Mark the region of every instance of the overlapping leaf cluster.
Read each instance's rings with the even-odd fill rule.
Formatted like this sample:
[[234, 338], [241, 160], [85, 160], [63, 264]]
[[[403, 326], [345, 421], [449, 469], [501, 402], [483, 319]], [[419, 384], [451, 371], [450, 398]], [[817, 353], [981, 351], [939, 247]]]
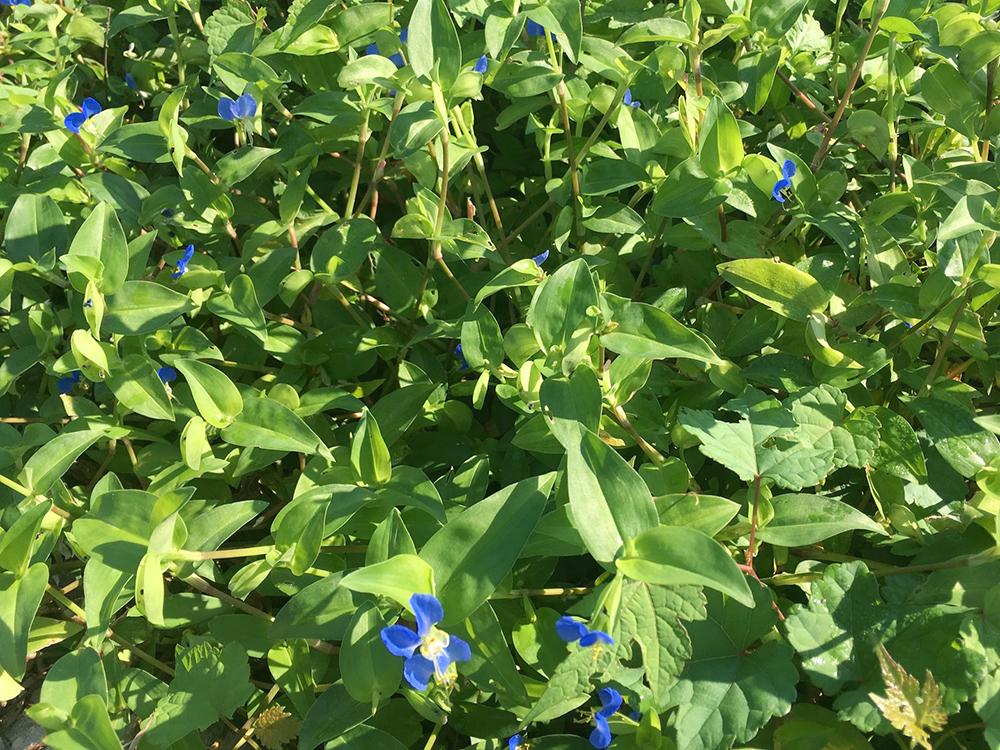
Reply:
[[25, 707], [55, 750], [258, 748], [585, 750], [686, 750], [1000, 746], [1000, 421], [996, 413], [1000, 263], [1000, 109], [997, 105], [1000, 0], [702, 0], [462, 0], [241, 2], [21, 0], [0, 7], [0, 212], [0, 700]]

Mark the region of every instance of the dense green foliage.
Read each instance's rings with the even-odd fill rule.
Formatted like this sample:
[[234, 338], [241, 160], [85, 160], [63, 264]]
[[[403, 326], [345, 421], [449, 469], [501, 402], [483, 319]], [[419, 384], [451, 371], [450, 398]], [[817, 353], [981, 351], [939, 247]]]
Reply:
[[325, 747], [364, 750], [581, 750], [610, 741], [612, 750], [1000, 748], [1000, 420], [996, 413], [1000, 318], [999, 107], [995, 107], [1000, 0], [680, 0], [410, 0], [404, 2], [129, 0], [128, 5], [25, 0], [1, 8], [0, 157], [0, 527], [0, 700], [23, 693], [54, 750]]

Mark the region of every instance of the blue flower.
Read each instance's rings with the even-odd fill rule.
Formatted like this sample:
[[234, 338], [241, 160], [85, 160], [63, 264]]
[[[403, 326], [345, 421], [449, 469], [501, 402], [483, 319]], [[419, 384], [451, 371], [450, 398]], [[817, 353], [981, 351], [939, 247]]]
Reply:
[[641, 104], [638, 100], [633, 100], [632, 97], [630, 88], [627, 88], [624, 96], [623, 103], [628, 106], [632, 106], [637, 108], [641, 108]]
[[[544, 37], [546, 33], [545, 28], [541, 25], [530, 19], [528, 19], [526, 25], [526, 30], [529, 37]], [[550, 35], [553, 40], [557, 40], [555, 33], [551, 33]]]
[[172, 274], [171, 278], [176, 279], [188, 271], [188, 264], [193, 257], [194, 251], [194, 244], [189, 244], [185, 250], [181, 259], [178, 260], [177, 265], [177, 271]]
[[82, 104], [82, 111], [69, 114], [64, 120], [64, 124], [67, 129], [76, 134], [79, 134], [81, 128], [90, 119], [102, 111], [101, 104], [91, 97], [86, 97]]
[[89, 308], [93, 306], [93, 302], [92, 299], [87, 299], [83, 305], [84, 308]]
[[167, 366], [163, 366], [158, 369], [157, 373], [162, 383], [166, 384], [176, 379], [177, 373], [174, 368]]
[[532, 258], [536, 265], [540, 266], [546, 261], [549, 256], [550, 251], [547, 249], [540, 254]]
[[596, 630], [591, 630], [582, 623], [569, 616], [561, 616], [556, 623], [556, 630], [559, 637], [567, 643], [579, 640], [581, 645], [586, 647], [596, 645], [600, 640], [614, 646], [614, 640], [607, 632]]
[[486, 74], [488, 67], [488, 58], [484, 53], [477, 61], [473, 68], [474, 72], [482, 74]]
[[405, 64], [403, 57], [401, 52], [397, 52], [389, 57], [388, 59], [394, 63], [397, 68], [402, 68]]
[[596, 727], [592, 732], [589, 739], [592, 746], [598, 750], [603, 750], [608, 747], [611, 741], [611, 735], [607, 720], [611, 716], [619, 709], [623, 702], [621, 694], [612, 688], [603, 688], [597, 693], [602, 704], [602, 708], [594, 713]]
[[233, 121], [238, 120], [247, 122], [253, 118], [257, 110], [257, 100], [250, 94], [244, 94], [236, 100], [224, 96], [219, 99], [218, 106], [218, 113], [221, 118], [227, 121]]
[[61, 378], [57, 381], [57, 389], [63, 394], [69, 394], [72, 390], [73, 386], [81, 380], [81, 370], [73, 370], [69, 376]]
[[785, 203], [785, 198], [782, 191], [791, 189], [791, 184], [790, 180], [796, 173], [796, 165], [790, 160], [785, 160], [782, 169], [782, 178], [777, 181], [774, 186], [772, 192], [773, 197], [780, 203]]
[[522, 744], [523, 740], [522, 735], [518, 733], [509, 738], [508, 745], [508, 750], [523, 750], [528, 747], [526, 744]]
[[23, 5], [31, 7], [31, 0], [0, 0], [0, 4], [10, 6]]
[[433, 674], [439, 684], [449, 684], [455, 679], [456, 671], [453, 665], [457, 662], [463, 662], [471, 659], [471, 648], [466, 642], [435, 627], [444, 617], [442, 605], [435, 596], [427, 594], [413, 594], [409, 601], [410, 607], [414, 613], [417, 625], [417, 633], [402, 625], [394, 625], [382, 629], [381, 638], [389, 652], [397, 656], [405, 657], [404, 676], [412, 687], [421, 691], [426, 689]]
[[[395, 64], [397, 68], [401, 68], [405, 65], [405, 61], [402, 55], [402, 52], [398, 52], [387, 58]], [[381, 54], [376, 43], [371, 43], [366, 49], [366, 55], [379, 55]], [[399, 39], [401, 44], [406, 44], [408, 37], [408, 27], [399, 34]]]
[[125, 82], [127, 87], [133, 91], [139, 91], [131, 73], [126, 73], [125, 78]]
[[408, 27], [402, 30], [399, 35], [400, 42], [404, 44], [408, 42]]
[[376, 43], [371, 43], [366, 49], [366, 55], [379, 55], [380, 53]]
[[470, 366], [467, 361], [464, 357], [461, 344], [457, 344], [454, 350], [454, 354], [460, 359], [460, 364], [459, 371], [470, 369]]

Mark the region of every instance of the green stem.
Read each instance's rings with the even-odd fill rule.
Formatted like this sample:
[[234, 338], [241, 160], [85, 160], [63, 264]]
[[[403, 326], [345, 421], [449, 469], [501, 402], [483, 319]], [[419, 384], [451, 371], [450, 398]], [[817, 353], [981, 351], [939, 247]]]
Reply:
[[424, 747], [424, 750], [431, 750], [434, 746], [441, 730], [443, 726], [443, 722], [438, 722], [432, 730], [427, 742]]
[[177, 8], [175, 5], [175, 12], [167, 18], [169, 30], [175, 45], [175, 52], [177, 59], [178, 82], [182, 87], [185, 82], [185, 63], [183, 53], [181, 36], [180, 36], [176, 20], [176, 12]]
[[889, 5], [889, 0], [883, 0], [878, 13], [873, 17], [870, 31], [857, 63], [836, 111], [824, 134], [823, 139], [811, 165], [811, 170], [815, 173], [822, 164], [828, 152], [833, 135], [845, 111], [852, 93], [859, 79], [867, 56], [870, 50], [881, 21]]
[[352, 217], [360, 179], [364, 151], [368, 137], [368, 123], [371, 110], [366, 107], [358, 142], [358, 146], [354, 171], [346, 208], [344, 215], [346, 217]]
[[31, 497], [32, 495], [30, 490], [15, 481], [8, 478], [2, 474], [0, 474], [0, 484], [3, 484], [17, 492], [25, 497]]
[[940, 343], [938, 349], [935, 359], [921, 389], [921, 395], [927, 395], [930, 391], [931, 387], [943, 363], [947, 351], [950, 346], [965, 307], [968, 301], [971, 292], [971, 288], [967, 288], [960, 303], [957, 308], [949, 328], [944, 338]]

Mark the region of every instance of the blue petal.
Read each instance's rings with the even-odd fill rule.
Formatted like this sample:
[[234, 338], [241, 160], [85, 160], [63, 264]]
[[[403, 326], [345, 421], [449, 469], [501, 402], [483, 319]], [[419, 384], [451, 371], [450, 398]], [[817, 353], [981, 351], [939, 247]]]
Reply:
[[585, 625], [568, 616], [561, 616], [556, 623], [556, 631], [560, 638], [568, 643], [579, 640], [588, 633]]
[[572, 642], [580, 640], [585, 637], [589, 631], [585, 624], [580, 622], [569, 616], [563, 616], [557, 622], [556, 627], [557, 633], [565, 642]]
[[376, 43], [371, 43], [366, 49], [366, 55], [380, 55], [379, 50]]
[[195, 249], [193, 244], [189, 244], [186, 248], [183, 254], [182, 258], [182, 262], [186, 265], [193, 257]]
[[163, 366], [158, 369], [157, 373], [162, 383], [167, 383], [176, 379], [177, 373], [174, 368], [167, 366]]
[[509, 738], [508, 747], [509, 750], [517, 750], [521, 746], [522, 738], [522, 734], [516, 734]]
[[257, 102], [253, 96], [249, 94], [243, 94], [236, 100], [235, 109], [237, 116], [242, 119], [250, 119], [256, 114], [257, 108]]
[[459, 357], [463, 357], [463, 353], [461, 344], [457, 344], [454, 349], [454, 354]]
[[632, 97], [630, 89], [631, 88], [627, 88], [623, 100], [623, 104], [631, 106], [632, 102]]
[[594, 645], [599, 641], [601, 641], [614, 646], [614, 640], [609, 634], [603, 631], [593, 630], [595, 631], [588, 631], [585, 635], [581, 637], [580, 642], [581, 646], [589, 647]]
[[66, 116], [64, 123], [65, 127], [70, 131], [78, 134], [81, 128], [87, 119], [86, 115], [82, 112], [75, 112]]
[[392, 655], [410, 658], [420, 643], [420, 637], [413, 631], [403, 625], [394, 625], [382, 629], [380, 634], [381, 638], [387, 649]]
[[418, 628], [418, 634], [422, 638], [429, 632], [430, 628], [440, 622], [444, 616], [442, 606], [437, 598], [432, 595], [415, 593], [410, 598], [409, 605], [415, 616]]
[[603, 750], [608, 747], [611, 741], [611, 733], [606, 719], [598, 714], [595, 717], [596, 727], [590, 735], [589, 739], [592, 746], [598, 750]]
[[125, 78], [125, 82], [128, 88], [136, 92], [137, 88], [134, 79], [131, 73], [126, 73]]
[[87, 120], [101, 112], [102, 108], [99, 102], [93, 98], [87, 96], [82, 103], [82, 111]]
[[408, 42], [408, 27], [402, 30], [399, 35], [400, 42], [404, 44]]
[[425, 690], [434, 672], [434, 668], [432, 662], [419, 654], [415, 654], [404, 663], [404, 676], [407, 682], [415, 689], [421, 691]]
[[402, 68], [405, 64], [405, 62], [401, 53], [402, 52], [397, 52], [389, 57], [388, 59], [395, 64], [396, 68]]
[[84, 308], [91, 308], [93, 307], [93, 303], [92, 299], [87, 299], [83, 305]]
[[526, 29], [529, 37], [540, 37], [545, 35], [545, 31], [544, 27], [529, 18], [526, 25]]
[[531, 259], [539, 266], [545, 262], [549, 256], [550, 251], [548, 249], [539, 254]]
[[796, 166], [794, 162], [790, 160], [785, 160], [783, 165], [782, 172], [784, 178], [789, 179], [796, 175]]
[[602, 704], [602, 708], [595, 714], [600, 717], [606, 718], [612, 715], [621, 707], [623, 700], [621, 694], [616, 690], [612, 688], [603, 688], [598, 692], [598, 696]]
[[450, 662], [465, 662], [471, 660], [471, 648], [466, 641], [453, 635], [449, 635], [449, 644], [446, 650], [449, 656]]
[[234, 121], [238, 116], [236, 108], [236, 102], [228, 97], [224, 96], [219, 99], [218, 106], [218, 113], [221, 118], [227, 121]]
[[484, 53], [477, 61], [472, 70], [477, 73], [484, 74], [488, 71], [488, 58]]
[[772, 191], [773, 196], [779, 203], [784, 203], [785, 199], [781, 192], [783, 190], [790, 187], [790, 181], [787, 179], [779, 179], [776, 183]]
[[71, 392], [74, 385], [77, 381], [71, 377], [65, 377], [59, 379], [57, 382], [57, 387], [60, 392], [67, 395]]

